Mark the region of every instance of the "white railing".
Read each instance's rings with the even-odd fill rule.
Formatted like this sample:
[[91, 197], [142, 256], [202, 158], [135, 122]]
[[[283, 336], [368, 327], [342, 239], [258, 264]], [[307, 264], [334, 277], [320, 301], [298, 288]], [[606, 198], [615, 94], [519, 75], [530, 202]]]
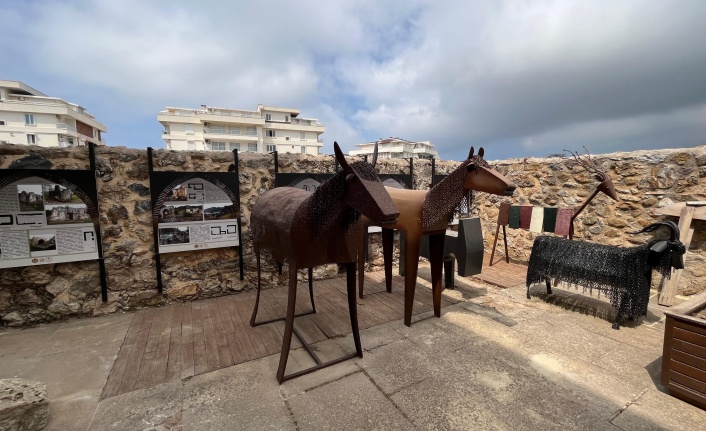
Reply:
[[76, 130], [75, 126], [67, 124], [68, 123], [57, 123], [56, 126], [58, 129], [62, 129], [74, 132], [76, 132]]
[[253, 112], [239, 111], [235, 111], [215, 109], [210, 108], [207, 110], [201, 110], [198, 112], [205, 114], [211, 115], [230, 116], [245, 118], [262, 118], [262, 114], [257, 113]]
[[257, 136], [257, 132], [252, 130], [248, 130], [244, 131], [236, 129], [223, 129], [205, 128], [203, 133], [212, 134], [232, 135], [251, 136]]

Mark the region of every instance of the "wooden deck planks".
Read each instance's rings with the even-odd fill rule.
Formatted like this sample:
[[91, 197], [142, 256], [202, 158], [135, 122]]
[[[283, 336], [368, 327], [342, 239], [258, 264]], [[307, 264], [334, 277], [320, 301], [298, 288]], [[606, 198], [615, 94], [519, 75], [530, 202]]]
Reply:
[[[176, 303], [165, 307], [137, 311], [134, 315], [122, 346], [101, 395], [102, 399], [223, 368], [281, 352], [283, 321], [251, 328], [250, 319], [255, 299], [255, 291], [240, 294], [185, 303]], [[347, 302], [346, 277], [339, 277], [335, 279], [314, 281], [314, 290], [317, 313], [296, 318], [295, 323], [298, 330], [310, 344], [350, 333], [351, 329]], [[402, 319], [404, 295], [403, 277], [394, 276], [392, 295], [385, 292], [383, 274], [381, 273], [366, 274], [366, 297], [362, 300], [357, 297], [359, 324], [362, 329]], [[287, 286], [261, 291], [258, 322], [285, 316], [287, 304]], [[415, 314], [432, 309], [431, 289], [418, 284], [415, 296]], [[307, 281], [298, 284], [296, 311], [302, 313], [311, 311]], [[455, 302], [443, 297], [442, 306]], [[292, 342], [293, 349], [300, 345], [295, 336]]]

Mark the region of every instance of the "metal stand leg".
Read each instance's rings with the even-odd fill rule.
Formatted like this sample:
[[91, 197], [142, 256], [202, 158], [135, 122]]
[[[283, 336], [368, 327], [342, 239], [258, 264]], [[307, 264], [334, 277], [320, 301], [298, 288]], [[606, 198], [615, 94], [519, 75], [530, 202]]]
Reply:
[[387, 292], [392, 293], [392, 261], [393, 249], [394, 229], [387, 229], [383, 228], [381, 234], [382, 238], [383, 250], [384, 264], [385, 278], [386, 288]]
[[363, 353], [361, 345], [358, 322], [357, 311], [357, 304], [355, 296], [355, 274], [356, 268], [354, 263], [346, 263], [347, 281], [347, 289], [349, 312], [353, 337], [357, 356], [359, 357], [363, 357]]
[[429, 240], [431, 273], [433, 297], [433, 301], [434, 313], [436, 317], [440, 317], [440, 310], [442, 287], [442, 282], [441, 277], [443, 262], [443, 252], [445, 236], [445, 232], [440, 234], [434, 234], [429, 236]]
[[[290, 266], [289, 296], [288, 300], [287, 315], [279, 366], [277, 373], [277, 379], [280, 384], [286, 381], [353, 358], [363, 356], [363, 352], [360, 339], [359, 329], [357, 315], [357, 304], [355, 296], [356, 268], [356, 262], [350, 262], [345, 264], [347, 273], [347, 290], [351, 327], [356, 351], [333, 360], [323, 363], [310, 345], [297, 330], [294, 326], [296, 295], [297, 286], [296, 273], [294, 266]], [[316, 365], [300, 371], [285, 375], [286, 366], [289, 352], [291, 347], [291, 340], [292, 334], [296, 335], [305, 349], [316, 363]]]
[[360, 299], [364, 299], [364, 273], [367, 251], [367, 226], [364, 226], [364, 229], [359, 247], [358, 254], [358, 283], [359, 295]]
[[256, 318], [259, 304], [261, 288], [261, 262], [259, 250], [254, 251], [256, 255], [257, 275], [257, 289], [255, 305], [253, 311], [250, 322], [251, 327], [256, 327]]
[[405, 272], [405, 284], [404, 307], [404, 324], [407, 326], [411, 326], [411, 318], [412, 314], [418, 269], [418, 260], [420, 244], [421, 239], [419, 234], [407, 234], [406, 239], [405, 257], [404, 255], [406, 269]]
[[313, 287], [313, 268], [308, 268], [308, 282], [310, 297], [312, 309], [313, 313], [316, 313], [316, 309], [314, 300]]
[[285, 377], [284, 374], [286, 367], [289, 352], [291, 345], [291, 340], [294, 327], [294, 323], [297, 287], [297, 273], [296, 264], [293, 262], [289, 262], [289, 285], [287, 311], [285, 323], [285, 330], [283, 335], [283, 339], [278, 370], [277, 373], [277, 379], [280, 384], [284, 381]]

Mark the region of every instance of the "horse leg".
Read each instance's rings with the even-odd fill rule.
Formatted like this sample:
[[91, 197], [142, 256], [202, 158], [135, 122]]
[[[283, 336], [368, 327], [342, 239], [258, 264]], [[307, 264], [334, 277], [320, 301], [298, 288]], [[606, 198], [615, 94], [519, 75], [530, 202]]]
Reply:
[[257, 289], [255, 305], [253, 311], [250, 322], [251, 327], [255, 327], [256, 318], [259, 304], [261, 288], [261, 263], [259, 250], [255, 250], [256, 257], [257, 273]]
[[279, 364], [277, 375], [277, 379], [280, 384], [284, 381], [284, 376], [291, 344], [292, 335], [293, 331], [296, 300], [297, 288], [297, 267], [295, 262], [289, 261], [289, 286], [286, 318]]
[[418, 268], [419, 253], [421, 237], [421, 233], [417, 232], [407, 232], [406, 238], [405, 257], [404, 255], [406, 269], [405, 276], [404, 318], [404, 325], [410, 326], [415, 293]]
[[310, 297], [312, 309], [315, 314], [317, 312], [316, 311], [313, 292], [313, 268], [311, 267], [309, 268], [308, 269], [308, 282]]
[[363, 233], [359, 243], [358, 252], [357, 258], [358, 258], [358, 281], [359, 295], [360, 299], [364, 299], [364, 278], [365, 258], [365, 254], [366, 254], [364, 249], [366, 244], [365, 238], [367, 234], [367, 226], [364, 225]]
[[545, 281], [547, 289], [547, 293], [550, 294], [554, 293], [552, 292], [551, 281], [547, 278]]
[[382, 238], [383, 252], [384, 264], [385, 278], [386, 288], [387, 292], [392, 293], [392, 263], [393, 247], [394, 229], [389, 229], [383, 228], [381, 234]]
[[277, 262], [277, 269], [278, 275], [282, 275], [283, 273], [283, 264], [281, 262]]
[[429, 245], [432, 287], [433, 293], [433, 301], [434, 313], [436, 317], [440, 317], [440, 310], [442, 286], [442, 278], [443, 252], [445, 236], [445, 233], [429, 235]]
[[355, 296], [355, 282], [356, 278], [355, 275], [356, 267], [355, 263], [351, 262], [345, 264], [347, 277], [347, 291], [349, 311], [352, 331], [356, 352], [359, 357], [363, 357], [363, 353], [361, 345], [357, 313], [357, 304]]

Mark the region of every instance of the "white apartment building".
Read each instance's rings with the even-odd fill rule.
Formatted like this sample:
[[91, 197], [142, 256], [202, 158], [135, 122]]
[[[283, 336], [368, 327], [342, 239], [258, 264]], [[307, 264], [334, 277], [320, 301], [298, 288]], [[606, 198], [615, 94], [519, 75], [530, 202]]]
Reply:
[[0, 80], [0, 143], [38, 145], [44, 147], [57, 147], [86, 146], [88, 141], [100, 145], [106, 145], [102, 135], [107, 132], [106, 126], [100, 123], [82, 107], [55, 97], [50, 97], [18, 81]]
[[362, 144], [355, 144], [359, 149], [349, 151], [349, 155], [358, 156], [372, 155], [374, 151], [374, 147], [377, 142], [378, 146], [378, 158], [410, 158], [435, 159], [439, 158], [438, 152], [430, 141], [411, 142], [403, 139], [390, 137], [386, 139], [380, 139], [376, 141]]
[[320, 135], [325, 132], [325, 127], [315, 119], [300, 118], [298, 109], [281, 108], [259, 105], [255, 111], [236, 109], [209, 107], [203, 104], [199, 109], [169, 108], [158, 113], [158, 121], [164, 126], [163, 137], [167, 149], [180, 150], [197, 150], [230, 151], [234, 150], [264, 153], [275, 151], [286, 153], [297, 153], [317, 155], [323, 144]]

